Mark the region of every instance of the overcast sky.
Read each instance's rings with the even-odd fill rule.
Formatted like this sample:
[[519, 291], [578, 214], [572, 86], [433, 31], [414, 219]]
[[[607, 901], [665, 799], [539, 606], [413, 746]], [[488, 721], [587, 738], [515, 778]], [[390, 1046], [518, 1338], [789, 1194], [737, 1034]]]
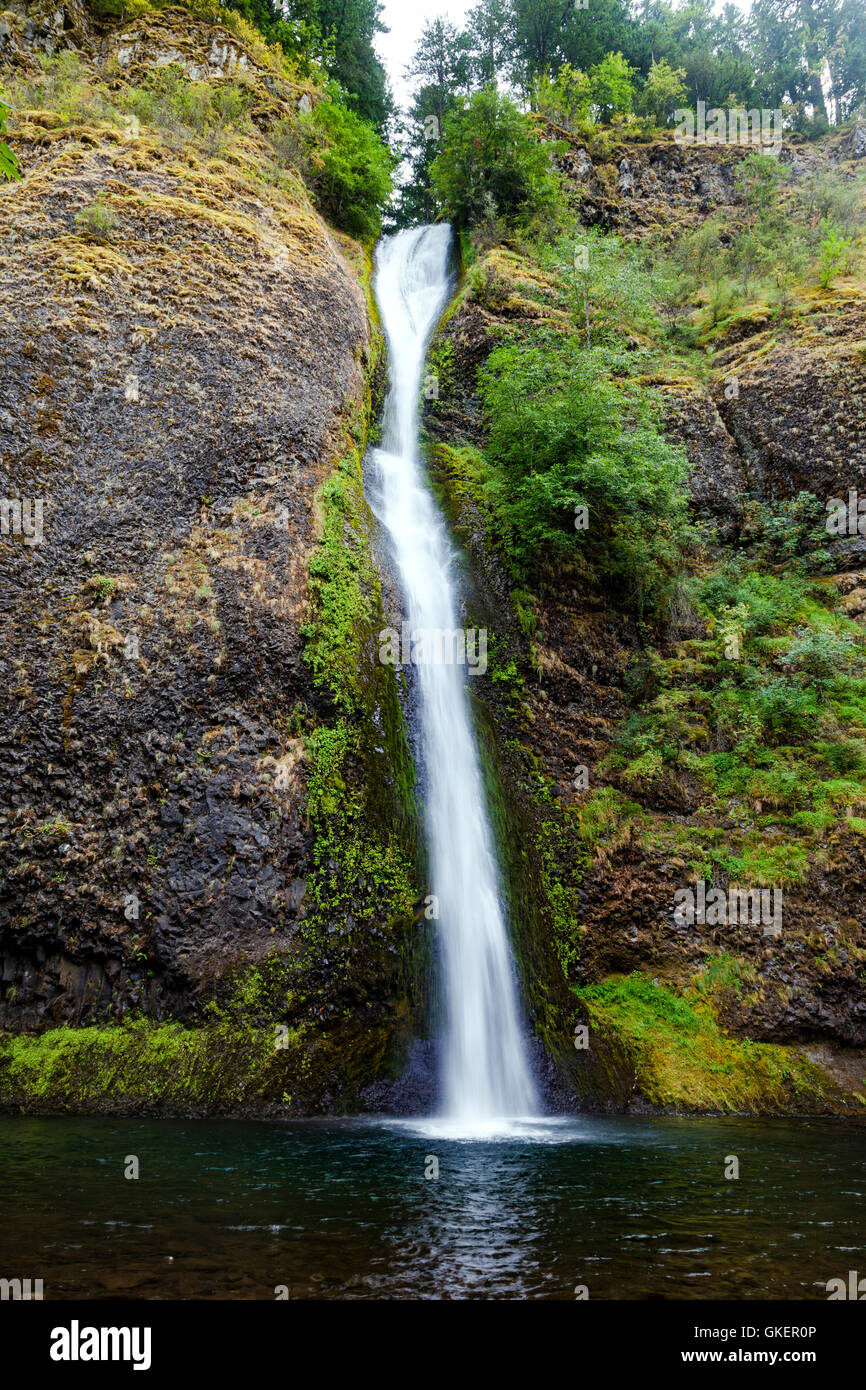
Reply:
[[404, 79], [404, 70], [411, 58], [425, 22], [438, 16], [445, 17], [459, 25], [476, 0], [384, 0], [382, 17], [390, 32], [377, 37], [376, 46], [389, 75], [397, 104], [401, 106], [406, 105], [409, 89]]

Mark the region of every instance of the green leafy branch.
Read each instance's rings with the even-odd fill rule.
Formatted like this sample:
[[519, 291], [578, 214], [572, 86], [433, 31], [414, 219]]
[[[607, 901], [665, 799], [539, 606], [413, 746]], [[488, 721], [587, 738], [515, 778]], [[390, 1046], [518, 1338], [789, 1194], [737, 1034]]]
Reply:
[[[0, 137], [0, 174], [7, 180], [21, 179], [21, 172], [17, 156], [5, 141]], [[5, 132], [7, 113], [10, 109], [6, 103], [0, 101], [0, 136]]]

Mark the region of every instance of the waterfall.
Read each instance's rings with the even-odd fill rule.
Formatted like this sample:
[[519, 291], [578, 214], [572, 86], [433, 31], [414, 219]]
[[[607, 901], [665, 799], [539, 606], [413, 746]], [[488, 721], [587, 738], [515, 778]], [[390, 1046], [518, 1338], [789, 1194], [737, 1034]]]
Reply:
[[371, 453], [379, 491], [375, 509], [391, 541], [410, 637], [422, 634], [411, 656], [416, 666], [432, 891], [437, 901], [445, 1020], [442, 1054], [443, 1115], [466, 1132], [480, 1132], [502, 1118], [526, 1116], [538, 1110], [521, 1023], [516, 977], [499, 892], [496, 861], [466, 689], [467, 651], [477, 656], [482, 646], [467, 642], [460, 660], [453, 548], [426, 481], [419, 456], [419, 402], [428, 340], [450, 295], [450, 227], [441, 225], [406, 230], [379, 243], [374, 288], [389, 348], [390, 386], [384, 413], [382, 446]]

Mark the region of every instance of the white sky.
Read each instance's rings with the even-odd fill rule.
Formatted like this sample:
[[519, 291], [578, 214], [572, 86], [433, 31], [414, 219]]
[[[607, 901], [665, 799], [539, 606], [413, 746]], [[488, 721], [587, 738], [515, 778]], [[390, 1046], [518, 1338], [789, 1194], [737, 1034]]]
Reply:
[[412, 57], [425, 22], [438, 17], [444, 17], [459, 26], [477, 0], [388, 0], [384, 0], [382, 19], [391, 32], [377, 36], [376, 47], [389, 75], [397, 105], [406, 106], [411, 87], [404, 81], [404, 69]]

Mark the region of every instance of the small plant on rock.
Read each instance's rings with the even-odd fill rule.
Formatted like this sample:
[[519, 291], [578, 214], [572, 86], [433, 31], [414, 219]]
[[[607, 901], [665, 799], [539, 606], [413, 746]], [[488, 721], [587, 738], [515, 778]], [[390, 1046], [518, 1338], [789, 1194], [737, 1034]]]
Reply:
[[75, 225], [80, 234], [90, 240], [106, 242], [110, 241], [119, 226], [116, 214], [103, 202], [98, 201], [93, 204], [80, 210], [75, 217]]

